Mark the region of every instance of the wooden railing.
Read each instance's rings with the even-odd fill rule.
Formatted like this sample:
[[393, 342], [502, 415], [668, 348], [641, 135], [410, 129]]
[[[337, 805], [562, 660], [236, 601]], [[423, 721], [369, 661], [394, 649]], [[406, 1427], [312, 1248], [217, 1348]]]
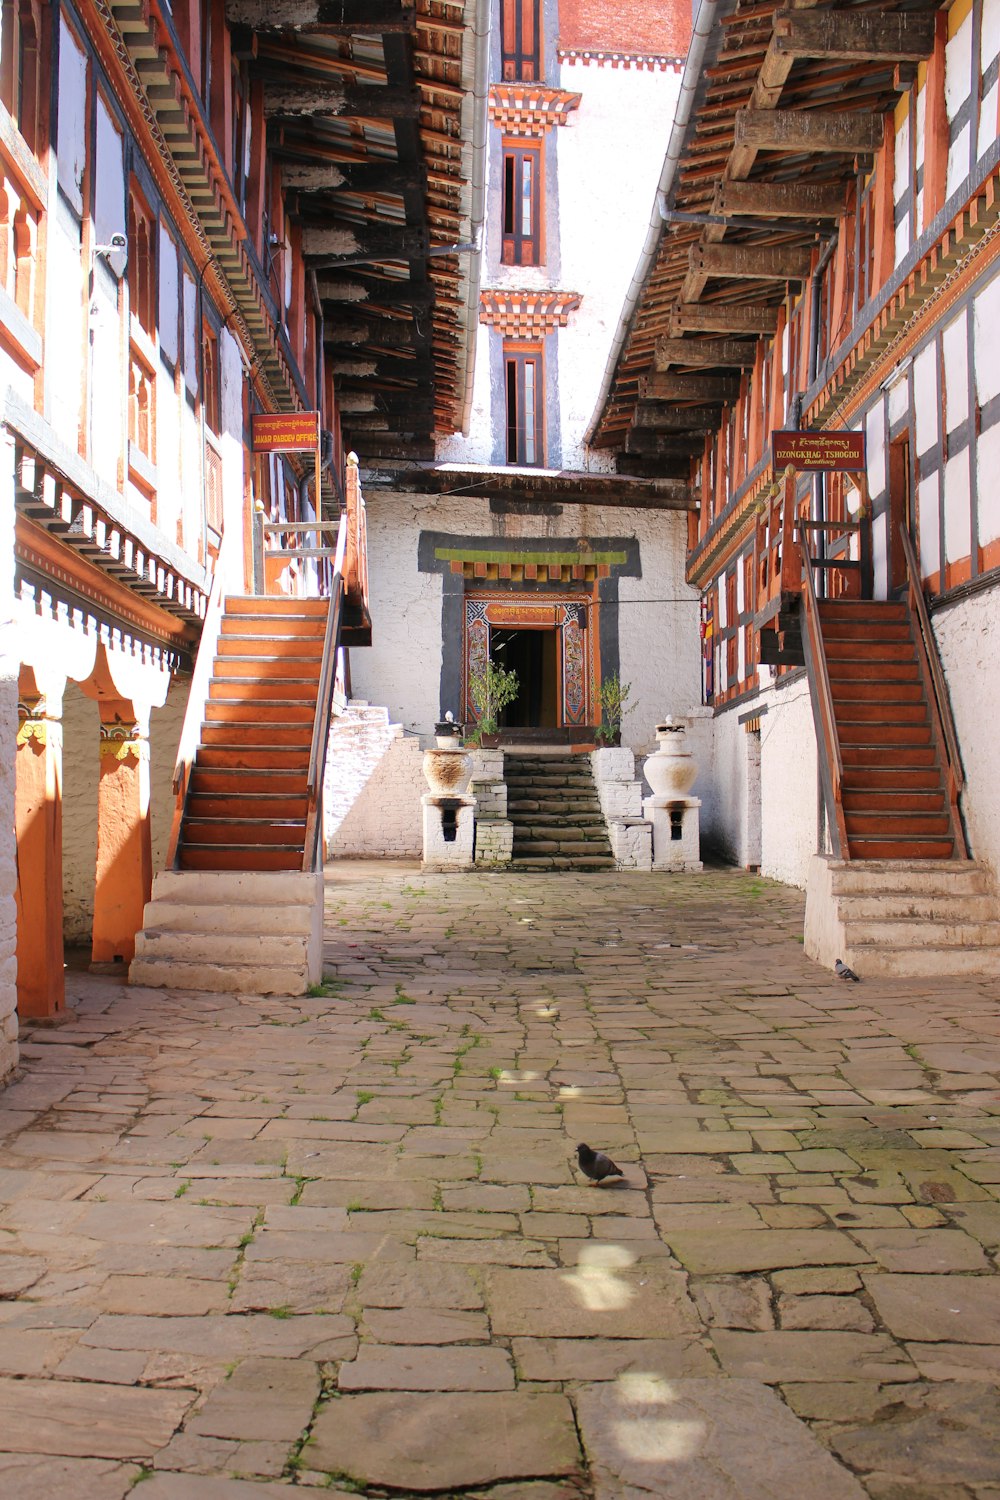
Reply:
[[330, 724], [337, 673], [337, 661], [344, 600], [344, 572], [349, 526], [348, 512], [344, 510], [341, 515], [333, 558], [329, 594], [329, 607], [325, 632], [307, 779], [307, 810], [303, 870], [316, 870], [318, 849], [322, 820], [322, 795]]
[[[799, 532], [802, 542], [804, 570], [820, 569], [827, 577], [824, 598], [872, 598], [871, 532], [866, 521], [822, 520], [804, 518], [799, 521]], [[812, 538], [822, 539], [822, 556], [814, 555]], [[858, 538], [858, 558], [849, 555], [853, 537]]]
[[917, 653], [931, 715], [932, 727], [942, 755], [956, 847], [964, 857], [968, 852], [958, 800], [964, 786], [964, 776], [958, 739], [953, 717], [948, 689], [925, 599], [919, 565], [910, 535], [905, 525], [900, 525], [899, 532], [906, 567], [908, 599], [911, 611], [917, 623], [916, 639]]
[[794, 535], [796, 481], [794, 472], [788, 471], [763, 501], [755, 531], [754, 552], [754, 575], [756, 602], [754, 622], [757, 630], [775, 619], [780, 610], [783, 596], [800, 593], [801, 587], [801, 567]]
[[821, 760], [821, 778], [824, 788], [829, 830], [834, 857], [847, 857], [848, 845], [842, 798], [843, 763], [819, 613], [819, 607], [804, 528], [800, 526], [799, 535], [805, 565], [802, 570], [802, 598], [803, 640]]

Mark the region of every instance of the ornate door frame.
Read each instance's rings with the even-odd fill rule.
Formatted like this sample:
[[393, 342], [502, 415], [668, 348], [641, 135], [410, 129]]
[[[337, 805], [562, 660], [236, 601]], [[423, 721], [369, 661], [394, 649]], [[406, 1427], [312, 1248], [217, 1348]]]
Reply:
[[472, 672], [488, 657], [491, 628], [522, 629], [555, 629], [558, 633], [558, 728], [587, 726], [597, 721], [591, 717], [600, 692], [599, 602], [594, 588], [541, 593], [466, 589], [463, 616], [462, 690], [463, 713], [467, 723], [477, 718], [468, 690]]

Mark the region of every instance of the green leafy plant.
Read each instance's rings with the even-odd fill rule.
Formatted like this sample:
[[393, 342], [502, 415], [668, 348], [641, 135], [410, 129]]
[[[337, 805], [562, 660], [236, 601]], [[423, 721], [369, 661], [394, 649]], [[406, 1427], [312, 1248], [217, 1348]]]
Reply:
[[519, 680], [516, 672], [489, 659], [471, 674], [469, 687], [471, 700], [478, 716], [474, 732], [470, 739], [479, 739], [484, 734], [494, 734], [497, 730], [499, 717], [503, 709], [516, 700], [519, 690]]
[[603, 680], [600, 692], [602, 720], [596, 731], [596, 738], [603, 743], [611, 743], [620, 737], [623, 711], [631, 695], [631, 683], [622, 683], [619, 674], [616, 672]]

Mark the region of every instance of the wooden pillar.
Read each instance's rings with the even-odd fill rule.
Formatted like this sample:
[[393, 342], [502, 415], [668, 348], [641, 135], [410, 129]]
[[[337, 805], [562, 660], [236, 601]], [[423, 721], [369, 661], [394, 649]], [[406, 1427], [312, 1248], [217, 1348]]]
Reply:
[[92, 957], [94, 963], [129, 963], [134, 956], [136, 932], [141, 928], [145, 903], [150, 899], [152, 883], [151, 828], [149, 810], [149, 710], [124, 699], [100, 698], [100, 760], [98, 795], [98, 827]]
[[15, 826], [17, 847], [17, 882], [16, 886], [18, 1014], [22, 1020], [55, 1017], [66, 1010], [63, 941], [62, 802], [62, 687], [42, 694], [30, 669], [23, 669], [19, 686], [18, 724], [16, 754]]

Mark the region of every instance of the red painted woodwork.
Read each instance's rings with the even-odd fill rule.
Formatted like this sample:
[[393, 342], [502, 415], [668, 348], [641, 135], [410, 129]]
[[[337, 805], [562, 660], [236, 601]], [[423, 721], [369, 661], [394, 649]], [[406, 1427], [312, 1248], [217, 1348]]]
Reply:
[[227, 601], [198, 750], [192, 767], [177, 846], [177, 865], [183, 869], [302, 870], [309, 809], [307, 782], [328, 607], [327, 600], [237, 596]]

